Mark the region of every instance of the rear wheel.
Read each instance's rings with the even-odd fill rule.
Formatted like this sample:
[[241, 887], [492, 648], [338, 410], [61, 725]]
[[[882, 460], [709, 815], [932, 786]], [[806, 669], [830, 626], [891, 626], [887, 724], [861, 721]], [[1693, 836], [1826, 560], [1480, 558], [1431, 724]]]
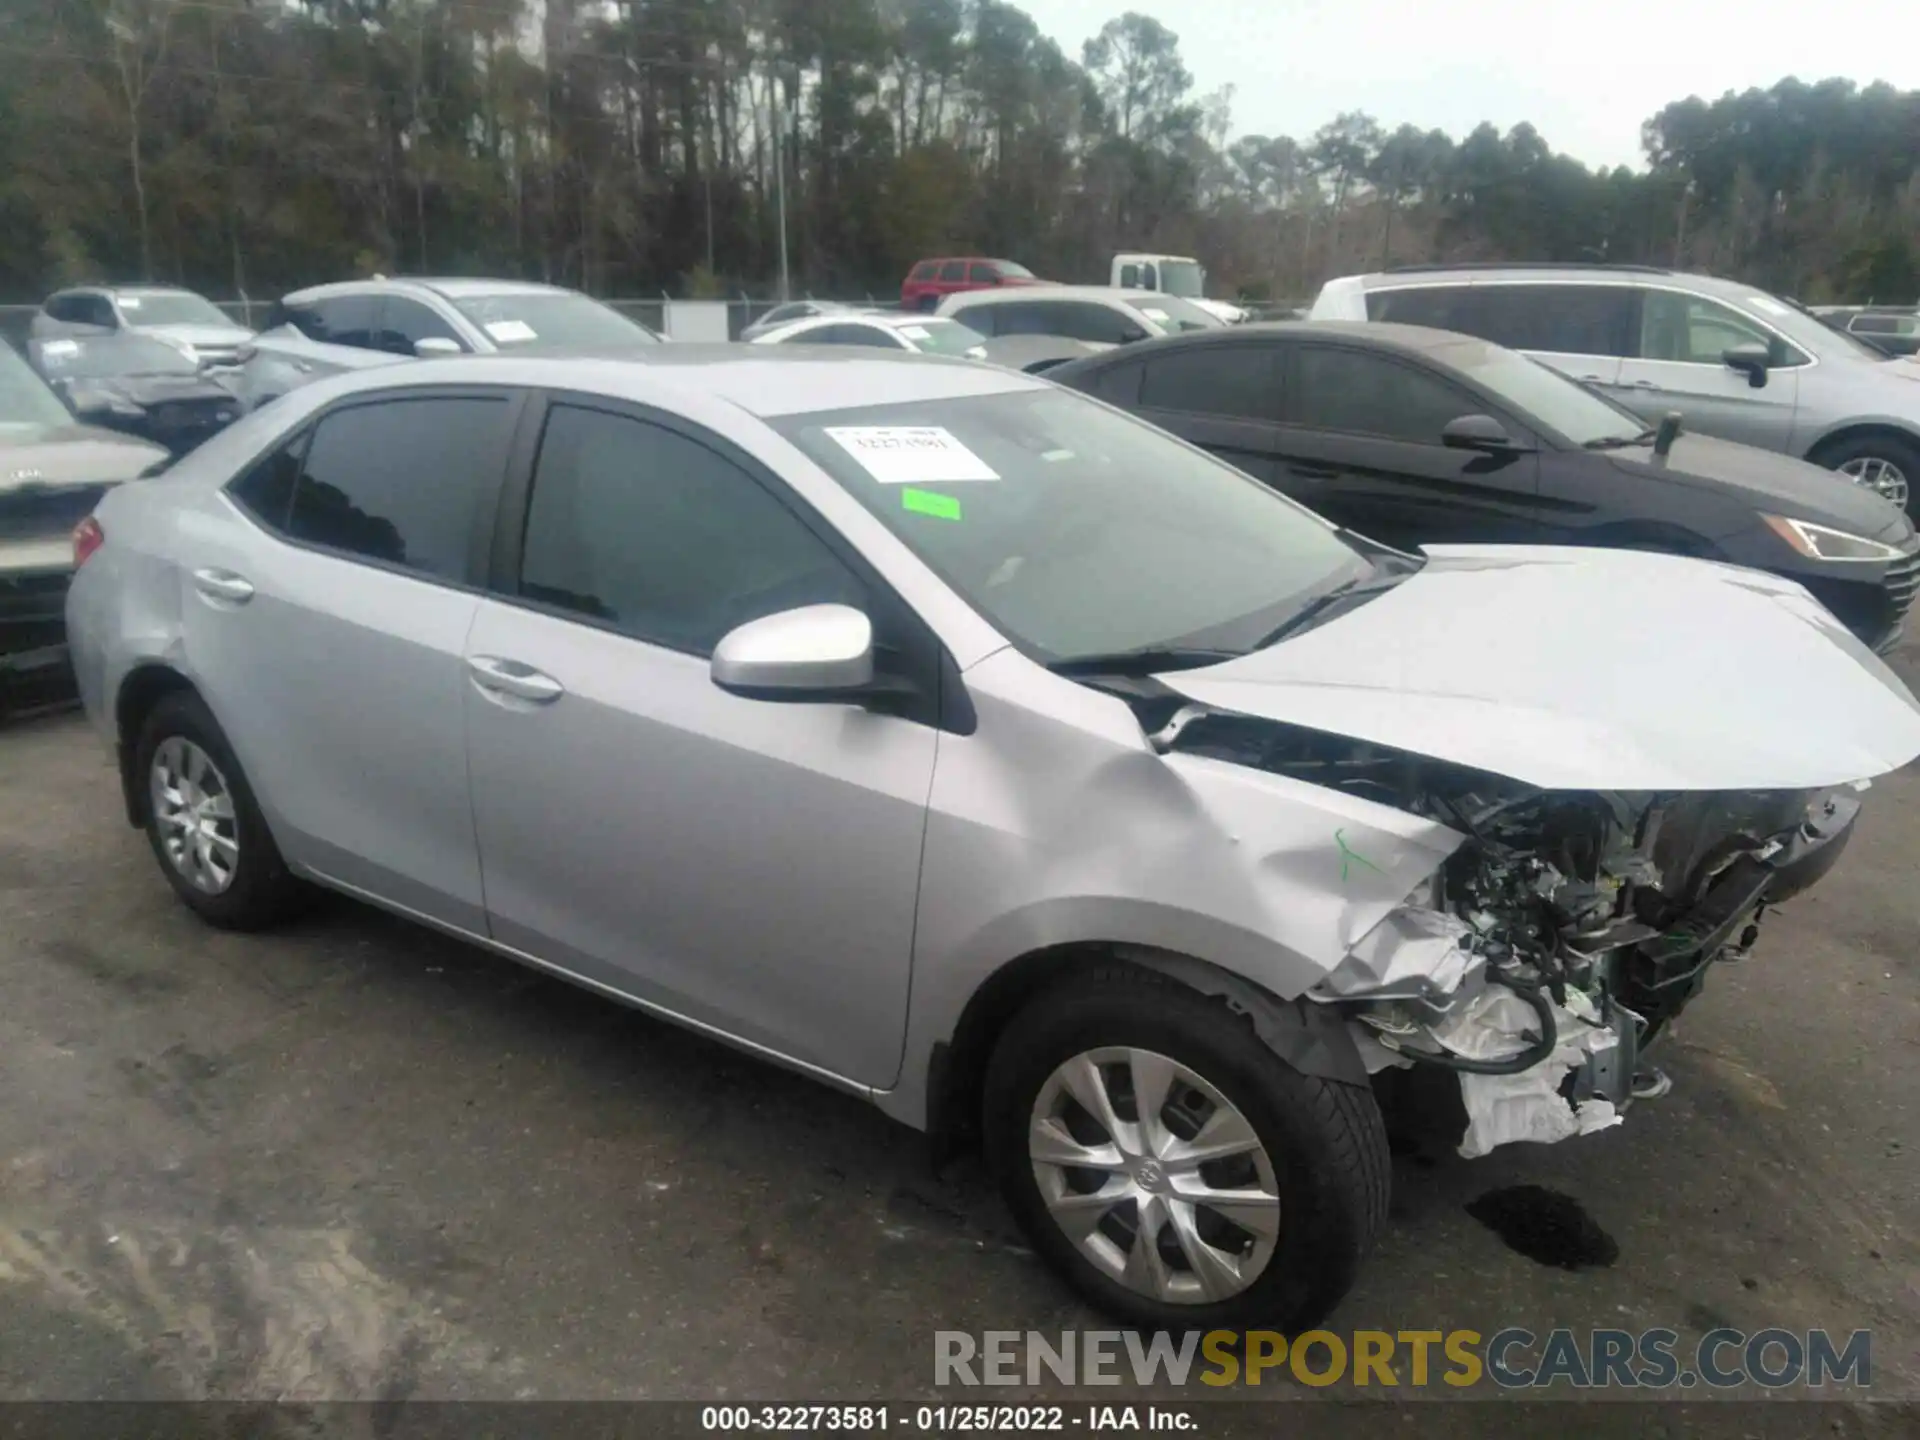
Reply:
[[1920, 489], [1920, 444], [1899, 435], [1875, 433], [1845, 439], [1818, 452], [1817, 461], [1881, 495], [1912, 514], [1916, 513], [1916, 489]]
[[1243, 1016], [1155, 973], [1117, 967], [1045, 992], [1012, 1021], [989, 1061], [983, 1116], [988, 1157], [1010, 1207], [1041, 1253], [1098, 1306], [1142, 1328], [1178, 1329], [1270, 1325], [1291, 1330], [1317, 1321], [1347, 1290], [1385, 1215], [1389, 1177], [1385, 1130], [1369, 1090], [1303, 1075], [1266, 1049]]
[[265, 927], [296, 912], [310, 892], [288, 872], [228, 741], [202, 700], [190, 691], [179, 691], [163, 696], [143, 723], [135, 747], [136, 776], [143, 796], [146, 833], [163, 873], [177, 895], [201, 918], [218, 927], [243, 930]]

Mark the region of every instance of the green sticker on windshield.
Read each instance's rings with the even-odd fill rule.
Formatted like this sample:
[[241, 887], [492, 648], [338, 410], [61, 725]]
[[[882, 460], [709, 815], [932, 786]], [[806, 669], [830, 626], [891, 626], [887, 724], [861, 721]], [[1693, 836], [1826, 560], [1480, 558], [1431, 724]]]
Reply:
[[961, 506], [958, 498], [928, 491], [907, 487], [900, 492], [904, 510], [947, 520], [959, 520], [961, 516]]

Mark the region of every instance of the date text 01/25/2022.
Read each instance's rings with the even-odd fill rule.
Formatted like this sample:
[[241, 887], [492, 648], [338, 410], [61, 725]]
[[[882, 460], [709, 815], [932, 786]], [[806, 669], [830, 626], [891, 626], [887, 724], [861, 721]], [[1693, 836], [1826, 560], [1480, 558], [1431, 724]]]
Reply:
[[1189, 1432], [1198, 1428], [1193, 1416], [1185, 1409], [1127, 1405], [914, 1405], [810, 1405], [706, 1406], [701, 1413], [702, 1430], [777, 1433], [794, 1431], [883, 1432], [894, 1429], [918, 1433], [1053, 1432], [1078, 1431], [1092, 1433], [1127, 1431]]

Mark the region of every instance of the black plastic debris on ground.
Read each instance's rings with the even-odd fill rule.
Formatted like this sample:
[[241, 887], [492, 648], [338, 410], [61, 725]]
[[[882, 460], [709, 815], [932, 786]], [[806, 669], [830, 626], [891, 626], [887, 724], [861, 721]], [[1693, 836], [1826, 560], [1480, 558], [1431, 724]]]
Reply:
[[1599, 1226], [1575, 1198], [1537, 1185], [1523, 1185], [1489, 1191], [1465, 1206], [1467, 1213], [1498, 1235], [1509, 1248], [1541, 1264], [1571, 1270], [1611, 1266], [1619, 1256], [1618, 1243]]

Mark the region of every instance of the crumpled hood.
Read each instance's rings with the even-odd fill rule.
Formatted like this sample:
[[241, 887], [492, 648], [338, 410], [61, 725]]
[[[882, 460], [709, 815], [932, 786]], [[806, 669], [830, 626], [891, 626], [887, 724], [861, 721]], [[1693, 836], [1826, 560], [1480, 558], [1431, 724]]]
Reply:
[[1718, 490], [1738, 492], [1758, 509], [1833, 527], [1850, 533], [1895, 544], [1903, 543], [1912, 528], [1901, 509], [1875, 492], [1838, 473], [1786, 455], [1713, 438], [1682, 433], [1664, 464], [1652, 455], [1650, 447], [1636, 447], [1608, 453], [1614, 465], [1641, 480], [1685, 484], [1703, 482]]
[[1281, 644], [1220, 664], [1159, 675], [1166, 686], [1203, 705], [1365, 740], [1550, 788], [1653, 791], [1812, 789], [1880, 775], [1920, 756], [1920, 706], [1899, 679], [1799, 585], [1764, 573], [1658, 554], [1554, 547], [1434, 546], [1425, 567], [1390, 591]]

